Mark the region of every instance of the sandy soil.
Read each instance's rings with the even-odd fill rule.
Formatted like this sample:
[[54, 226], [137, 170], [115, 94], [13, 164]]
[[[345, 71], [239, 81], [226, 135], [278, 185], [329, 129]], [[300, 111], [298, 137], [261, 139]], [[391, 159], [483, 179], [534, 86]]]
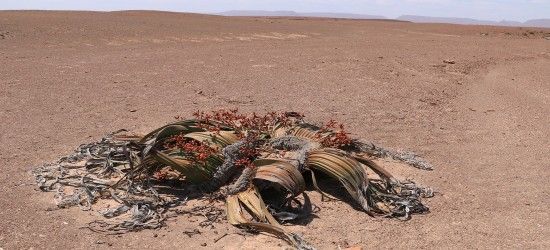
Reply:
[[[28, 171], [32, 167], [69, 153], [81, 143], [94, 140], [121, 127], [144, 133], [167, 122], [176, 114], [190, 115], [192, 111], [236, 107], [244, 111], [302, 111], [309, 121], [321, 122], [333, 118], [346, 123], [353, 134], [390, 148], [416, 151], [436, 166], [434, 171], [421, 171], [389, 161], [379, 161], [399, 177], [413, 179], [434, 188], [442, 194], [426, 201], [433, 211], [406, 222], [389, 219], [374, 219], [341, 201], [321, 202], [319, 196], [311, 192], [312, 201], [320, 207], [310, 223], [292, 227], [321, 249], [355, 246], [367, 248], [430, 248], [478, 249], [513, 248], [550, 249], [549, 180], [550, 172], [550, 41], [543, 38], [550, 30], [517, 28], [322, 19], [238, 18], [155, 12], [82, 12], [2, 11], [0, 15], [0, 212], [0, 247], [4, 249], [133, 248], [233, 249], [280, 248], [287, 244], [273, 237], [236, 234], [238, 230], [224, 223], [215, 224], [215, 229], [199, 228], [197, 218], [180, 217], [170, 220], [165, 229], [114, 236], [98, 234], [80, 228], [98, 216], [95, 212], [82, 212], [78, 208], [49, 211], [54, 207], [53, 194], [38, 192]], [[196, 228], [202, 233], [191, 238], [182, 233]], [[216, 242], [225, 232], [230, 234]], [[455, 60], [454, 65], [443, 60]]]

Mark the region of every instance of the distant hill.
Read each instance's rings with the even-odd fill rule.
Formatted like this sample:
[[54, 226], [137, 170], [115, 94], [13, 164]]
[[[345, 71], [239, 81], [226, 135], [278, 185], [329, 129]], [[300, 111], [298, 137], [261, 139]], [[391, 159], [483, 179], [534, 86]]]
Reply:
[[303, 13], [298, 13], [302, 16], [320, 17], [335, 18], [339, 18], [358, 19], [387, 19], [387, 17], [378, 15], [365, 15], [361, 14], [343, 13], [320, 12], [319, 12], [301, 12]]
[[524, 22], [512, 21], [504, 20], [499, 22], [493, 21], [472, 19], [466, 18], [440, 17], [419, 16], [411, 15], [402, 15], [397, 18], [398, 20], [414, 22], [419, 23], [449, 23], [453, 24], [474, 25], [483, 25], [506, 26], [531, 27], [539, 27], [550, 28], [550, 19], [537, 19], [531, 20]]
[[535, 27], [545, 27], [550, 28], [550, 19], [532, 19], [534, 20], [530, 20], [523, 23], [524, 26]]
[[377, 15], [369, 15], [346, 13], [319, 12], [305, 12], [283, 11], [272, 11], [250, 10], [233, 10], [224, 12], [218, 13], [218, 15], [229, 16], [277, 16], [314, 17], [338, 18], [357, 19], [387, 19], [386, 17]]
[[498, 25], [498, 22], [492, 21], [480, 20], [465, 18], [432, 17], [426, 16], [404, 15], [397, 17], [398, 20], [408, 21], [418, 23], [450, 23], [454, 24], [473, 25]]
[[229, 11], [221, 12], [215, 14], [226, 16], [299, 16], [297, 12], [291, 11], [272, 11], [252, 10], [231, 10]]
[[522, 26], [523, 24], [524, 23], [517, 21], [503, 20], [499, 22], [497, 22], [499, 23], [495, 25], [508, 26]]
[[388, 19], [387, 17], [378, 15], [370, 15], [346, 13], [320, 12], [306, 12], [284, 11], [273, 11], [251, 10], [233, 10], [225, 12], [217, 13], [214, 14], [225, 16], [272, 16], [295, 17], [318, 17], [335, 18], [358, 19], [380, 19], [405, 21], [419, 23], [443, 23], [469, 25], [481, 25], [504, 26], [533, 27], [550, 28], [550, 19], [535, 19], [523, 22], [507, 20], [498, 21], [482, 20], [467, 18], [445, 17], [432, 17], [428, 16], [406, 15], [399, 16], [397, 19]]

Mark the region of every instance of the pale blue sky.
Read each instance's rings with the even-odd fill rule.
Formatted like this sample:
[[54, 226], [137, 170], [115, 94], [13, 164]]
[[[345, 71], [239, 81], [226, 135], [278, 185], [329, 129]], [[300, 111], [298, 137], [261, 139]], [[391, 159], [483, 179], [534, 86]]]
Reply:
[[299, 12], [343, 12], [361, 14], [381, 15], [391, 18], [406, 14], [411, 15], [421, 15], [447, 17], [461, 17], [499, 21], [503, 19], [510, 20], [525, 21], [529, 19], [550, 18], [550, 0], [0, 0], [0, 9], [8, 10], [13, 9], [66, 10], [98, 10], [103, 11], [136, 9], [161, 10], [183, 12], [211, 13], [232, 10], [291, 10]]

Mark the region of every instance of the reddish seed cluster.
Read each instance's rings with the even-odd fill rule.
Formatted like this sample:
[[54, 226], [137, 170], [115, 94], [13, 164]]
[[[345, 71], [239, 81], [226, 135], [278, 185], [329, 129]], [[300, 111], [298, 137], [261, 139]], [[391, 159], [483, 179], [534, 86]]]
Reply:
[[240, 167], [249, 168], [253, 168], [254, 166], [249, 158], [242, 158], [244, 159], [237, 160], [234, 164], [235, 166]]
[[[331, 147], [336, 148], [348, 146], [353, 143], [353, 138], [349, 137], [349, 133], [345, 131], [343, 123], [337, 123], [332, 119], [324, 125], [323, 125], [318, 133], [318, 137], [321, 138], [325, 133], [330, 132], [334, 132], [330, 135], [325, 137], [321, 140], [321, 144], [326, 147]], [[337, 126], [339, 131], [333, 131]]]
[[[271, 112], [264, 115], [258, 115], [254, 113], [250, 116], [239, 113], [239, 109], [231, 109], [229, 110], [215, 110], [208, 114], [201, 111], [197, 111], [193, 113], [193, 116], [198, 119], [203, 119], [208, 123], [211, 121], [216, 121], [234, 129], [239, 135], [245, 130], [253, 130], [268, 133], [274, 124], [278, 123], [284, 126], [286, 126], [297, 123], [304, 115], [294, 112], [287, 112], [281, 113]], [[207, 130], [216, 132], [221, 130], [220, 125], [197, 124], [197, 126], [203, 127]]]
[[254, 143], [258, 138], [258, 136], [254, 134], [241, 138], [244, 139], [244, 145], [240, 146], [239, 149], [240, 154], [248, 156], [247, 158], [244, 158], [236, 162], [235, 165], [249, 168], [253, 168], [254, 166], [251, 161], [249, 157], [254, 158], [260, 154], [260, 150], [253, 145]]
[[177, 148], [181, 149], [190, 154], [190, 158], [191, 164], [205, 164], [207, 159], [213, 154], [219, 153], [215, 149], [203, 143], [184, 137], [186, 135], [182, 133], [177, 135], [172, 136], [171, 139], [164, 143], [164, 147], [168, 149], [168, 148], [172, 149]]
[[166, 180], [167, 178], [168, 177], [166, 172], [158, 171], [154, 173], [154, 178], [158, 179], [159, 180]]
[[[181, 149], [186, 152], [190, 154], [190, 158], [191, 164], [195, 164], [204, 165], [209, 157], [213, 154], [219, 153], [219, 151], [212, 148], [206, 144], [184, 137], [186, 135], [184, 133], [172, 136], [171, 139], [164, 143], [164, 148], [177, 149]], [[253, 146], [254, 141], [258, 139], [256, 135], [250, 135], [244, 138], [245, 144], [240, 147], [239, 151], [241, 155], [245, 155], [248, 157], [238, 160], [235, 164], [236, 166], [252, 168], [253, 166], [252, 162], [249, 158], [254, 158], [260, 153], [259, 149]], [[157, 178], [164, 178], [160, 174]]]
[[[250, 115], [241, 114], [238, 109], [232, 109], [228, 110], [215, 110], [208, 114], [201, 111], [197, 111], [192, 114], [195, 118], [204, 120], [206, 123], [198, 123], [195, 125], [208, 131], [219, 133], [225, 125], [235, 131], [239, 138], [245, 142], [239, 149], [241, 155], [248, 156], [235, 162], [235, 165], [247, 168], [253, 168], [252, 159], [261, 154], [260, 149], [254, 146], [253, 143], [259, 139], [257, 134], [269, 134], [276, 123], [285, 126], [290, 126], [298, 124], [302, 121], [303, 115], [295, 112], [287, 112], [281, 113], [271, 112], [264, 115], [257, 115], [255, 112]], [[213, 154], [219, 154], [219, 150], [215, 150], [208, 145], [185, 137], [184, 133], [173, 136], [164, 144], [165, 148], [179, 148], [190, 154], [190, 163], [195, 164], [204, 165], [209, 157]], [[331, 120], [321, 127], [317, 134], [323, 146], [327, 147], [338, 148], [344, 147], [352, 144], [353, 140], [344, 129], [344, 125], [333, 120]], [[176, 115], [175, 119], [184, 119]]]

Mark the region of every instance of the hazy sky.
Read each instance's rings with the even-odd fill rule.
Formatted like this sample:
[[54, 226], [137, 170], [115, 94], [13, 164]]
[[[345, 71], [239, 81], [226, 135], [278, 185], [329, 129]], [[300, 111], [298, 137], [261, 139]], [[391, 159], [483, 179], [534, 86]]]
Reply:
[[97, 10], [104, 11], [137, 9], [160, 10], [183, 12], [214, 13], [230, 10], [290, 10], [302, 12], [341, 12], [361, 14], [381, 15], [391, 18], [406, 14], [413, 15], [421, 15], [447, 17], [463, 17], [498, 21], [503, 19], [510, 20], [525, 21], [529, 19], [550, 18], [550, 0], [0, 0], [0, 9], [7, 10], [11, 9], [70, 10]]

